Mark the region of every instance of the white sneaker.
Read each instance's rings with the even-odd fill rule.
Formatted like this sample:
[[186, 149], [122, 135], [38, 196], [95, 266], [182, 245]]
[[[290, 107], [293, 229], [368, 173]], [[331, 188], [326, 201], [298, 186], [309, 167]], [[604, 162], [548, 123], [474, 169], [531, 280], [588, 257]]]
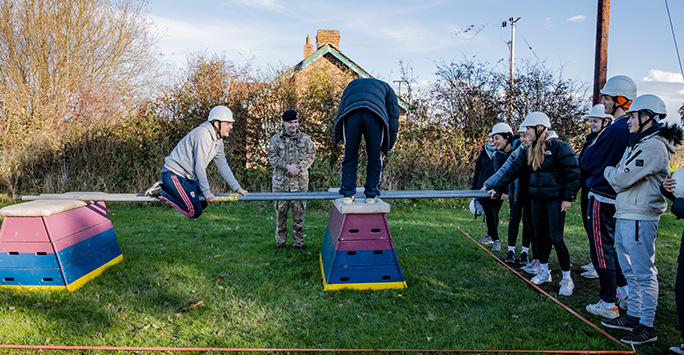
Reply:
[[157, 181], [145, 191], [144, 195], [147, 196], [151, 197], [155, 197], [159, 196], [162, 190], [162, 183], [161, 181]]
[[588, 279], [596, 279], [600, 277], [593, 266], [590, 269], [580, 274], [580, 276], [584, 277]]
[[377, 197], [366, 197], [365, 202], [368, 204], [373, 204], [377, 202]]
[[535, 275], [538, 274], [541, 269], [541, 267], [538, 261], [534, 260], [529, 263], [529, 264], [522, 268], [521, 269], [525, 272], [529, 274]]
[[531, 280], [531, 282], [536, 285], [541, 285], [539, 284], [547, 283], [552, 281], [552, 278], [549, 272], [541, 271], [540, 270]]
[[609, 319], [614, 319], [620, 317], [619, 311], [617, 306], [611, 309], [605, 308], [603, 305], [603, 303], [600, 299], [599, 302], [595, 304], [590, 304], [585, 307], [586, 311], [592, 314]]
[[587, 271], [594, 268], [593, 263], [591, 262], [585, 265], [582, 265], [581, 268], [582, 270]]
[[616, 304], [619, 308], [623, 310], [627, 310], [628, 308], [628, 303], [629, 297], [621, 297], [617, 299], [616, 300]]
[[495, 251], [500, 251], [501, 247], [500, 248], [501, 243], [500, 240], [495, 240], [497, 241], [493, 241], [492, 249], [490, 250]]
[[343, 200], [343, 204], [348, 205], [354, 203], [355, 199], [353, 196], [351, 197], [344, 197]]
[[560, 282], [560, 286], [559, 295], [564, 296], [571, 296], [573, 293], [574, 287], [574, 283], [572, 279], [568, 277], [569, 278], [563, 278]]
[[674, 346], [669, 348], [669, 349], [672, 353], [679, 354], [684, 354], [684, 344], [679, 345], [681, 346]]
[[482, 239], [479, 240], [479, 243], [485, 245], [491, 245], [495, 242], [492, 239], [489, 235], [485, 235]]

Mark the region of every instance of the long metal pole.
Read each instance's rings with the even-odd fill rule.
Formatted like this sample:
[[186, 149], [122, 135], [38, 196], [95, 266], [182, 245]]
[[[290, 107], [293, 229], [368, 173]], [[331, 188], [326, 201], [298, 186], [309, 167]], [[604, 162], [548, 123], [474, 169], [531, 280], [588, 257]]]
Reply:
[[[137, 202], [147, 202], [160, 201], [159, 198], [146, 196], [143, 194], [116, 194], [85, 192], [72, 192], [61, 194], [40, 194], [15, 196], [15, 199], [24, 201], [43, 200], [73, 200], [96, 201]], [[217, 201], [269, 201], [292, 200], [334, 200], [342, 197], [338, 192], [324, 191], [326, 192], [279, 192], [251, 193], [245, 196], [234, 193], [230, 194], [222, 193], [215, 194]], [[382, 191], [380, 199], [416, 199], [439, 198], [487, 198], [490, 194], [477, 190], [439, 190], [417, 191], [403, 190], [405, 191]], [[203, 201], [203, 196], [199, 198]]]
[[596, 36], [595, 61], [594, 66], [593, 105], [600, 103], [600, 90], [606, 82], [607, 70], [608, 39], [609, 27], [610, 0], [598, 0]]

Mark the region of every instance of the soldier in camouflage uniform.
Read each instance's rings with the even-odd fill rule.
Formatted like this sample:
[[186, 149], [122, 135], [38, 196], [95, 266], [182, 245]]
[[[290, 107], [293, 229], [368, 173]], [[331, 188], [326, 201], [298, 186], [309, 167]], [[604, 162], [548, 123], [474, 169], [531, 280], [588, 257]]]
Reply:
[[[288, 110], [282, 114], [283, 129], [272, 137], [269, 147], [268, 156], [269, 162], [274, 168], [272, 180], [272, 192], [304, 192], [308, 191], [309, 176], [308, 169], [314, 161], [315, 155], [314, 143], [308, 135], [299, 130], [298, 113], [294, 110]], [[287, 220], [288, 210], [292, 208], [293, 222], [293, 247], [297, 249], [303, 249], [303, 239], [304, 215], [307, 201], [299, 200], [291, 200], [289, 201], [275, 201], [277, 224], [275, 235], [277, 249], [284, 249], [287, 244]]]

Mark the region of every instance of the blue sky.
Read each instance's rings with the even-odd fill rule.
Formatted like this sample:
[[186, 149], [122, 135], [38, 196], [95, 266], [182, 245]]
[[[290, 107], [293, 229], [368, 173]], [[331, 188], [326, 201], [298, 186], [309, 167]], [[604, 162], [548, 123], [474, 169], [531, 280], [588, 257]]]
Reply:
[[[501, 23], [510, 17], [519, 18], [516, 29], [516, 60], [543, 60], [548, 68], [557, 71], [562, 68], [563, 76], [590, 84], [593, 79], [597, 2], [585, 0], [566, 1], [494, 0], [347, 1], [222, 0], [152, 0], [149, 5], [150, 15], [158, 28], [160, 36], [159, 48], [170, 63], [182, 66], [190, 53], [218, 53], [241, 65], [251, 60], [258, 66], [291, 66], [302, 60], [306, 34], [311, 35], [313, 44], [318, 29], [340, 30], [340, 50], [373, 75], [388, 82], [400, 79], [399, 60], [409, 62], [420, 82], [434, 81], [435, 62], [459, 60], [467, 56], [494, 63], [501, 61], [502, 71], [508, 67], [508, 48], [506, 43], [510, 38], [510, 28], [501, 28]], [[684, 102], [684, 88], [664, 0], [651, 1], [622, 0], [611, 2], [608, 59], [608, 77], [620, 74], [629, 75], [637, 83], [639, 95], [649, 93], [658, 95], [668, 103], [668, 114], [672, 117]], [[674, 28], [681, 54], [684, 49], [684, 0], [668, 0]], [[480, 30], [476, 36], [456, 34], [471, 25]]]

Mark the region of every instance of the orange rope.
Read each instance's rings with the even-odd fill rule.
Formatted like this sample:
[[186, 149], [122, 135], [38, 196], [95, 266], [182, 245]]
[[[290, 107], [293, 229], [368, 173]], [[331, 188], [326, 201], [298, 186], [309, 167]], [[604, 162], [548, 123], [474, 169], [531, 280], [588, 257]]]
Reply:
[[[465, 232], [459, 227], [458, 228], [460, 232], [469, 238], [492, 257], [499, 262], [499, 263], [507, 268], [517, 276], [531, 286], [570, 313], [606, 337], [626, 348], [629, 349], [626, 345], [622, 343], [606, 332], [589, 321], [545, 291], [533, 283], [517, 271], [511, 267], [495, 255], [489, 250]], [[627, 352], [635, 354], [634, 350]]]

